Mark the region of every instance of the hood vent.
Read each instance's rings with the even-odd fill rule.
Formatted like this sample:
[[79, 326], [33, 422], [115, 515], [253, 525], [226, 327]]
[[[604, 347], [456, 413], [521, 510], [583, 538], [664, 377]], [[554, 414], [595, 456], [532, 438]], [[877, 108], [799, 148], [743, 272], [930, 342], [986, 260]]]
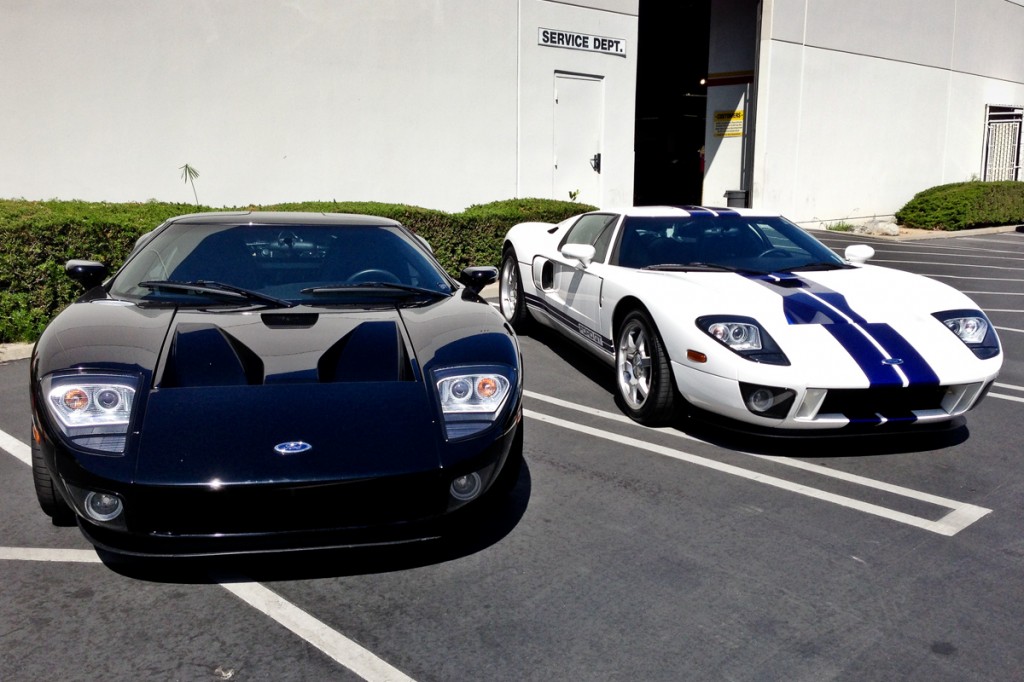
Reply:
[[797, 275], [790, 273], [772, 273], [763, 277], [767, 283], [784, 288], [803, 288], [807, 286], [806, 282]]
[[218, 327], [213, 325], [184, 323], [178, 325], [174, 333], [168, 358], [159, 386], [168, 388], [186, 387], [230, 386], [259, 384], [263, 382], [264, 368], [262, 360], [248, 348]]
[[262, 322], [268, 327], [273, 329], [288, 328], [311, 328], [316, 324], [319, 318], [319, 313], [265, 313], [261, 315]]
[[414, 377], [408, 352], [396, 324], [392, 321], [363, 322], [325, 352], [319, 361], [317, 369], [320, 382], [379, 382], [412, 381]]
[[[410, 354], [396, 323], [390, 320], [380, 321], [365, 321], [353, 328], [319, 357], [298, 354], [291, 363], [281, 364], [280, 359], [293, 357], [286, 355], [263, 359], [247, 346], [223, 329], [212, 324], [182, 323], [175, 328], [159, 386], [163, 388], [236, 386], [291, 383], [384, 382], [413, 381], [415, 377]], [[275, 319], [269, 322], [264, 315], [264, 323], [278, 331], [263, 333], [304, 335], [311, 332], [304, 331], [315, 322], [304, 315], [288, 316], [275, 315]], [[273, 367], [272, 374], [267, 374], [267, 367]]]

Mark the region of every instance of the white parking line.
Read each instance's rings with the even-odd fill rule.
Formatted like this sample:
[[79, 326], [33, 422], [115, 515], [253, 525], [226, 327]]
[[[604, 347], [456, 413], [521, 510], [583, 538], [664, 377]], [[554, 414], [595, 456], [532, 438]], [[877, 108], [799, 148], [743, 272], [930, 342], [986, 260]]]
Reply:
[[[952, 536], [991, 512], [992, 510], [817, 465], [800, 460], [747, 453], [739, 453], [787, 466], [928, 503], [951, 510], [948, 514], [937, 520], [922, 518], [887, 508], [720, 462], [686, 452], [653, 444], [637, 439], [582, 425], [531, 410], [524, 410], [526, 416], [554, 425], [701, 466], [892, 520], [943, 535]], [[624, 416], [598, 410], [526, 390], [529, 397], [617, 422], [636, 424]], [[656, 429], [656, 431], [699, 442], [699, 440], [674, 429]]]
[[[1002, 399], [1024, 403], [1024, 397], [1014, 396], [997, 393], [989, 392], [988, 396]], [[992, 386], [999, 388], [1024, 392], [1024, 387], [999, 382], [995, 382]]]
[[338, 663], [366, 680], [376, 682], [412, 682], [412, 679], [373, 654], [259, 583], [248, 582], [244, 583], [222, 583], [223, 587], [246, 603], [269, 617], [321, 651]]
[[102, 563], [95, 550], [82, 550], [12, 547], [0, 547], [0, 560], [13, 560], [43, 562], [86, 563]]
[[[243, 582], [239, 583], [221, 583], [222, 587], [315, 647], [341, 665], [369, 682], [413, 682], [411, 678], [301, 609], [258, 583]], [[12, 560], [48, 562], [96, 563], [101, 561], [94, 550], [82, 550], [0, 547], [0, 560]], [[0, 448], [31, 466], [31, 448], [5, 432], [0, 431]]]
[[20, 460], [27, 465], [31, 466], [31, 452], [30, 447], [7, 433], [0, 431], [0, 448]]

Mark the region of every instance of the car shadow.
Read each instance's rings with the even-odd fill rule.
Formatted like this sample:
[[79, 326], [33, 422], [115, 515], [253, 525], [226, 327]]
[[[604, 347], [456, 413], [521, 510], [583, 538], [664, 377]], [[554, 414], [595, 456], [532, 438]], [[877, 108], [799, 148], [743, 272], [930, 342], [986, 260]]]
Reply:
[[211, 584], [233, 582], [266, 582], [316, 579], [395, 572], [453, 561], [483, 551], [499, 542], [515, 529], [524, 515], [530, 500], [532, 484], [528, 463], [524, 461], [518, 480], [509, 494], [497, 499], [482, 500], [475, 512], [446, 522], [437, 536], [402, 544], [321, 549], [304, 549], [214, 557], [158, 558], [128, 556], [97, 550], [100, 559], [111, 570], [126, 577], [149, 582], [180, 584]]
[[897, 431], [880, 428], [875, 431], [866, 430], [853, 432], [840, 430], [824, 433], [803, 431], [799, 432], [775, 433], [764, 431], [752, 433], [694, 413], [684, 407], [678, 412], [670, 426], [692, 437], [722, 448], [763, 455], [798, 458], [837, 458], [875, 456], [934, 451], [956, 446], [968, 440], [970, 433], [964, 418], [956, 418], [947, 425]]
[[529, 337], [541, 344], [595, 385], [610, 396], [614, 396], [616, 392], [614, 372], [610, 366], [585, 350], [579, 345], [547, 327], [534, 322], [526, 333], [519, 335]]

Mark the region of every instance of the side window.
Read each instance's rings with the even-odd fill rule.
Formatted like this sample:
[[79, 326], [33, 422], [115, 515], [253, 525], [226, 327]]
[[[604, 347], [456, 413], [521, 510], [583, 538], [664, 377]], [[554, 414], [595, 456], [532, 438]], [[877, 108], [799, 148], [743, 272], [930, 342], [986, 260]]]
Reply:
[[595, 246], [595, 262], [604, 262], [611, 240], [614, 225], [619, 216], [612, 214], [589, 214], [581, 217], [569, 231], [559, 247], [560, 248], [566, 244], [588, 244]]

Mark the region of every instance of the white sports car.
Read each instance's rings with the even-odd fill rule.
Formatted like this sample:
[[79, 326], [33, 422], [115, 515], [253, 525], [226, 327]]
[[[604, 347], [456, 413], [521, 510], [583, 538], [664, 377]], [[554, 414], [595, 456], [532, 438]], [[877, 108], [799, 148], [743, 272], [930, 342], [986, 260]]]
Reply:
[[500, 277], [500, 309], [507, 320], [520, 331], [531, 318], [569, 337], [614, 366], [620, 405], [631, 418], [645, 424], [663, 423], [670, 417], [680, 395], [690, 406], [748, 424], [773, 429], [877, 429], [879, 425], [946, 423], [977, 405], [1000, 371], [1002, 356], [997, 334], [984, 313], [966, 295], [926, 277], [864, 263], [875, 253], [868, 245], [850, 246], [842, 258], [784, 217], [744, 209], [642, 207], [619, 211], [599, 211], [573, 217], [558, 224], [526, 223], [515, 226], [506, 235]]

